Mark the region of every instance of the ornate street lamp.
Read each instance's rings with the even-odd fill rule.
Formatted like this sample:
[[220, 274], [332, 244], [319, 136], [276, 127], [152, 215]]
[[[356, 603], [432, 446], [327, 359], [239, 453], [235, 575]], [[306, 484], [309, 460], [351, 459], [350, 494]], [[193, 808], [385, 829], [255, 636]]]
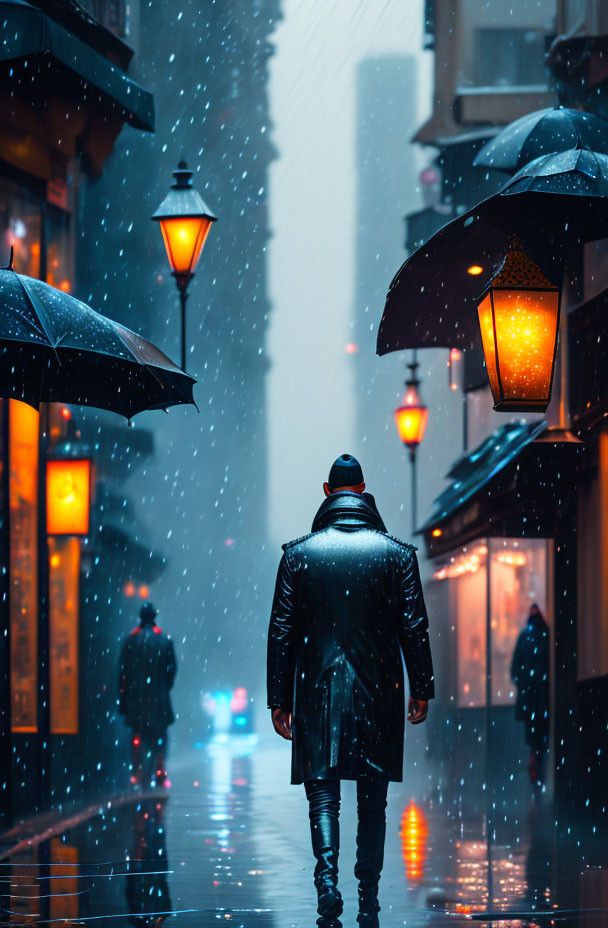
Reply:
[[535, 263], [516, 245], [508, 253], [501, 267], [492, 279], [482, 296], [478, 311], [485, 360], [494, 401], [494, 409], [499, 411], [544, 412], [550, 403], [559, 325], [560, 289], [552, 285]]
[[423, 440], [428, 418], [428, 410], [419, 396], [418, 389], [420, 382], [417, 376], [418, 365], [416, 352], [414, 351], [412, 361], [407, 365], [411, 372], [410, 377], [405, 381], [406, 392], [401, 406], [394, 410], [395, 420], [400, 439], [408, 449], [411, 463], [411, 495], [412, 531], [416, 530], [417, 514], [417, 490], [416, 455], [418, 447]]
[[54, 447], [47, 457], [46, 466], [46, 499], [47, 521], [46, 529], [49, 536], [85, 536], [89, 534], [91, 506], [92, 480], [93, 463], [88, 447], [80, 441], [80, 434], [70, 418], [67, 423], [68, 428], [66, 438]]
[[181, 366], [185, 371], [186, 359], [186, 339], [185, 335], [187, 291], [212, 223], [218, 219], [210, 211], [200, 195], [192, 186], [192, 172], [187, 169], [186, 161], [182, 160], [173, 174], [175, 181], [166, 197], [151, 218], [159, 222], [172, 272], [179, 292], [181, 308]]

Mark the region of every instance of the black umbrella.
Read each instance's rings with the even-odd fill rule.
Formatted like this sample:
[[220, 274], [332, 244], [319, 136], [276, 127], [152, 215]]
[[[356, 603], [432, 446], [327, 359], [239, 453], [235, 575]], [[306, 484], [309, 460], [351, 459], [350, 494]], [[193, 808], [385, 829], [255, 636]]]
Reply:
[[406, 348], [439, 347], [470, 348], [479, 342], [479, 328], [475, 304], [504, 257], [513, 239], [518, 239], [526, 252], [556, 284], [559, 280], [569, 255], [580, 243], [608, 236], [608, 156], [585, 150], [575, 150], [541, 157], [532, 162], [510, 180], [502, 190], [443, 227], [405, 261], [390, 285], [378, 334], [377, 353], [381, 355]]
[[129, 418], [144, 410], [194, 402], [192, 391], [195, 380], [177, 367], [154, 345], [121, 325], [97, 313], [83, 302], [38, 280], [17, 273], [10, 267], [0, 269], [0, 396], [21, 400], [37, 408], [41, 402], [56, 402], [88, 405], [111, 410]]
[[512, 122], [480, 149], [473, 164], [511, 173], [515, 173], [531, 161], [543, 155], [555, 152], [562, 152], [579, 147], [608, 155], [608, 122], [590, 113], [559, 107], [541, 110], [528, 114]]

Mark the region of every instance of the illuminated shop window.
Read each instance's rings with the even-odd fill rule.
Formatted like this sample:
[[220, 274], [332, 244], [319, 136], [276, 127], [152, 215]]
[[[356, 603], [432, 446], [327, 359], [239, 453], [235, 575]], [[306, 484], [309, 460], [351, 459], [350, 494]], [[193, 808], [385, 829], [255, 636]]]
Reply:
[[[492, 705], [512, 705], [515, 701], [515, 692], [510, 676], [510, 665], [518, 634], [525, 625], [531, 604], [536, 602], [550, 625], [551, 621], [547, 611], [548, 542], [544, 539], [501, 539], [479, 539], [453, 553], [436, 566], [434, 578], [449, 584], [448, 606], [450, 624], [455, 628], [457, 649], [456, 701], [459, 707], [481, 707], [486, 705], [486, 638], [489, 626], [491, 638]], [[487, 556], [490, 560], [490, 588], [488, 592]], [[488, 599], [491, 613], [488, 617]]]

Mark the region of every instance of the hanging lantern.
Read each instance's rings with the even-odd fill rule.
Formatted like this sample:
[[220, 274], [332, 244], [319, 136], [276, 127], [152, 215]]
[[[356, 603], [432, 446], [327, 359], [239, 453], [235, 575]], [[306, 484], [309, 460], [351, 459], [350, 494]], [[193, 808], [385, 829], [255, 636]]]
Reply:
[[405, 383], [406, 391], [402, 404], [395, 411], [395, 420], [400, 439], [408, 449], [411, 457], [415, 457], [416, 449], [423, 440], [428, 418], [428, 410], [419, 396], [418, 389], [420, 382], [415, 375], [419, 364], [415, 360], [407, 366], [411, 369], [411, 376]]
[[539, 268], [517, 245], [507, 255], [502, 265], [486, 289], [478, 306], [479, 321], [486, 366], [494, 400], [494, 409], [498, 411], [545, 412], [550, 402], [558, 335], [560, 300], [560, 289], [552, 285]]

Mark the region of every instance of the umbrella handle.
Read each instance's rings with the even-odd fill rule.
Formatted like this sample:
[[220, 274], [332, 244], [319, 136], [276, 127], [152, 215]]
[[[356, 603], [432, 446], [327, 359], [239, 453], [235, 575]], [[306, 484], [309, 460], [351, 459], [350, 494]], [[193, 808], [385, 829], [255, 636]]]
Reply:
[[5, 266], [1, 269], [8, 270], [14, 270], [13, 264], [14, 258], [14, 247], [12, 244], [10, 247], [10, 252], [9, 261], [8, 265]]

